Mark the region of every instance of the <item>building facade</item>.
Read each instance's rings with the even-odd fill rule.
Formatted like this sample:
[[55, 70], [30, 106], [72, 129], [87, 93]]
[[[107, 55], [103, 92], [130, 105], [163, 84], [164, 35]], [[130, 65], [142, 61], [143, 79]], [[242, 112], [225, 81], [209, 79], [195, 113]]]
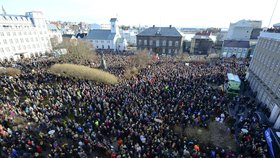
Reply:
[[204, 55], [208, 54], [210, 50], [213, 45], [213, 41], [212, 40], [209, 36], [210, 36], [210, 32], [204, 31], [200, 31], [202, 32], [197, 32], [193, 38], [191, 40], [190, 52], [191, 54], [200, 55]]
[[280, 32], [261, 32], [258, 42], [255, 49], [254, 55], [251, 61], [249, 68], [249, 75], [248, 80], [253, 91], [257, 93], [257, 98], [269, 108], [271, 112], [269, 119], [269, 121], [274, 124], [274, 128], [279, 129], [280, 127], [280, 99], [279, 101], [280, 95]]
[[59, 44], [60, 42], [61, 44], [63, 40], [61, 31], [59, 30], [55, 24], [47, 24], [49, 32], [49, 37], [51, 41], [53, 47], [54, 46], [55, 46]]
[[248, 52], [250, 47], [250, 45], [249, 41], [245, 41], [229, 40], [225, 40], [223, 43], [222, 49], [221, 53], [222, 51], [222, 57], [231, 57], [235, 56], [237, 58], [246, 58], [248, 56]]
[[117, 18], [111, 18], [110, 23], [111, 21], [111, 28], [110, 30], [106, 29], [96, 29], [90, 30], [88, 34], [85, 38], [86, 40], [90, 41], [93, 45], [94, 48], [98, 50], [102, 50], [121, 51], [125, 51], [127, 48], [127, 42], [120, 34], [119, 29], [118, 22]]
[[148, 28], [136, 35], [137, 43], [137, 49], [140, 50], [147, 50], [150, 52], [152, 52], [160, 54], [177, 54], [181, 52], [182, 52], [182, 37], [183, 37], [179, 31], [174, 27], [170, 26], [168, 27], [155, 27], [155, 26]]
[[233, 40], [246, 41], [250, 40], [252, 33], [255, 35], [257, 30], [255, 29], [260, 29], [262, 24], [262, 21], [254, 20], [241, 20], [235, 23], [230, 23], [229, 29], [227, 35], [227, 40]]
[[28, 12], [24, 15], [17, 15], [1, 14], [0, 17], [0, 60], [16, 60], [20, 58], [27, 57], [36, 56], [44, 54], [51, 51], [52, 48], [49, 35], [49, 31], [44, 17], [42, 12], [38, 11], [34, 11], [32, 12]]

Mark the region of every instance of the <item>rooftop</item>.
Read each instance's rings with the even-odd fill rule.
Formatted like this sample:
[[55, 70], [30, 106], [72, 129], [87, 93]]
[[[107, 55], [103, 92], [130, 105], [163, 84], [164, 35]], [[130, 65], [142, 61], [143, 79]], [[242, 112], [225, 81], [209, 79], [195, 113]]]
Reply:
[[155, 35], [162, 36], [167, 36], [178, 37], [182, 37], [181, 33], [174, 27], [170, 27], [172, 26], [168, 27], [150, 27], [144, 30], [137, 35], [138, 36], [157, 36]]
[[87, 39], [96, 40], [110, 40], [114, 39], [115, 35], [115, 33], [111, 33], [111, 30], [105, 30], [97, 29], [93, 29], [92, 31], [91, 29], [86, 37]]
[[224, 40], [223, 47], [230, 47], [245, 48], [249, 48], [250, 46], [250, 45], [249, 41], [245, 41], [231, 40]]

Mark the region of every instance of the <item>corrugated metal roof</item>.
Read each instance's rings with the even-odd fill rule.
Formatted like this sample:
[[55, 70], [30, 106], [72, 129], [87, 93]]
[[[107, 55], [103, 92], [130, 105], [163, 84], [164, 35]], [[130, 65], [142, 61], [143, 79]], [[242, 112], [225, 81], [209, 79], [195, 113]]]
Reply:
[[94, 30], [90, 30], [86, 38], [86, 39], [99, 40], [113, 40], [116, 34], [115, 33], [111, 33], [111, 30], [106, 30], [96, 29], [92, 29]]
[[245, 48], [249, 48], [250, 46], [249, 41], [244, 41], [230, 40], [224, 40], [223, 45], [223, 47], [230, 47]]
[[151, 27], [147, 29], [146, 29], [138, 34], [137, 36], [156, 36], [154, 35], [161, 36], [169, 36], [178, 37], [182, 37], [182, 36], [178, 30], [174, 27]]

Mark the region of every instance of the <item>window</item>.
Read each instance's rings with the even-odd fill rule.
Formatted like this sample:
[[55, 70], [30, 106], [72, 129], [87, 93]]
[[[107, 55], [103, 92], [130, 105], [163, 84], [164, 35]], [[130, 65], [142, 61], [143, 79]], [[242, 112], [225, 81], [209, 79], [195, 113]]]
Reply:
[[16, 51], [16, 49], [13, 45], [12, 50], [15, 51]]
[[98, 43], [98, 40], [95, 40], [96, 43]]
[[228, 50], [227, 46], [226, 48], [225, 46], [224, 51], [227, 52]]
[[3, 43], [6, 44], [7, 44], [7, 40], [5, 39], [3, 39]]
[[166, 40], [163, 40], [162, 42], [162, 46], [166, 46]]
[[10, 44], [13, 44], [13, 40], [11, 39], [9, 39]]
[[101, 39], [101, 43], [104, 43], [103, 39], [102, 41]]
[[150, 46], [154, 45], [153, 44], [153, 40], [150, 40], [149, 43]]
[[142, 40], [138, 40], [138, 45], [142, 45]]
[[4, 36], [4, 32], [1, 32], [1, 36]]
[[29, 42], [29, 39], [27, 38], [24, 40], [27, 42]]
[[177, 41], [175, 41], [175, 47], [178, 47], [179, 46], [179, 42]]
[[110, 43], [110, 40], [108, 40], [107, 43]]
[[144, 40], [144, 44], [146, 47], [147, 43], [147, 40]]
[[7, 32], [7, 36], [10, 36], [10, 32]]
[[23, 44], [23, 49], [26, 50], [26, 46], [24, 45]]
[[238, 52], [242, 52], [242, 48], [240, 48], [239, 47]]
[[169, 41], [169, 46], [172, 46], [172, 41]]
[[171, 49], [168, 49], [168, 54], [171, 54]]
[[165, 53], [165, 49], [162, 49], [162, 53], [164, 54]]
[[156, 46], [158, 47], [160, 42], [158, 41], [160, 40], [156, 40]]
[[18, 39], [15, 39], [15, 42], [18, 43]]

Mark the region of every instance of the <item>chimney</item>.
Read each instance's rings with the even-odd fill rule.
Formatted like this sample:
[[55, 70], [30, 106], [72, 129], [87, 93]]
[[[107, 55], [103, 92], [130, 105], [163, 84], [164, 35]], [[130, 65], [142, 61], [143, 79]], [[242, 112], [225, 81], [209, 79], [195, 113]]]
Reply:
[[173, 25], [169, 25], [169, 28], [173, 27], [171, 26]]
[[155, 28], [155, 25], [153, 25], [153, 28]]

